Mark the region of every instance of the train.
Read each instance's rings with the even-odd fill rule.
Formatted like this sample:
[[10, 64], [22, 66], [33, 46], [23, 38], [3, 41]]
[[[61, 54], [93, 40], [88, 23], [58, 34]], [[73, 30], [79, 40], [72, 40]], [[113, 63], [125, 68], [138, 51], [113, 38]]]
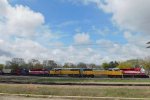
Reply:
[[41, 76], [58, 77], [92, 77], [90, 78], [96, 77], [100, 77], [117, 78], [132, 78], [130, 77], [135, 78], [149, 78], [149, 77], [146, 73], [144, 69], [140, 67], [136, 68], [127, 68], [125, 69], [113, 68], [106, 70], [102, 70], [90, 68], [59, 68], [47, 69], [43, 68], [29, 69], [18, 69], [14, 70], [8, 69], [3, 69], [0, 73], [0, 74], [7, 75], [5, 74], [14, 75], [26, 75], [37, 76]]

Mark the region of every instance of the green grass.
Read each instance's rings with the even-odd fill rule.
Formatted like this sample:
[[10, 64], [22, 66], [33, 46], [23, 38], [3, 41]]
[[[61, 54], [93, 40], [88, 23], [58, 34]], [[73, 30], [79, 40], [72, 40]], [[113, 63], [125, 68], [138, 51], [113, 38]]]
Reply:
[[96, 78], [98, 79], [86, 78], [76, 78], [75, 79], [73, 78], [64, 79], [62, 78], [57, 79], [59, 78], [55, 79], [37, 79], [36, 81], [40, 82], [44, 81], [51, 82], [150, 82], [150, 79], [143, 79], [145, 80], [141, 79], [104, 79]]
[[104, 78], [93, 78], [95, 79], [91, 78], [72, 78], [56, 77], [58, 78], [50, 77], [29, 77], [31, 76], [27, 77], [22, 77], [8, 76], [10, 77], [6, 76], [0, 76], [0, 83], [1, 81], [16, 82], [25, 82], [30, 83], [37, 82], [41, 83], [39, 82], [48, 83], [78, 83], [76, 82], [82, 83], [99, 82], [97, 83], [104, 82], [121, 82], [125, 83], [130, 82], [134, 82], [143, 83], [141, 82], [149, 83], [150, 81], [150, 79], [149, 78], [145, 79], [137, 79], [133, 78], [129, 79], [123, 78], [125, 79], [117, 78], [108, 79]]
[[93, 87], [87, 86], [56, 86], [38, 85], [29, 84], [27, 85], [18, 85], [4, 84], [0, 84], [0, 93], [20, 94], [28, 94], [45, 95], [63, 96], [83, 96], [100, 97], [123, 97], [140, 98], [150, 98], [150, 87], [145, 87], [141, 88], [137, 87], [105, 87], [91, 86]]

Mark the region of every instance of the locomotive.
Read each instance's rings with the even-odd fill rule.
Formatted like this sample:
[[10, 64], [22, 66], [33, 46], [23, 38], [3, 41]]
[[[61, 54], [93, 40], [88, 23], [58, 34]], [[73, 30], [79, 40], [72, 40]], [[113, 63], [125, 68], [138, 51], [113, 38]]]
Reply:
[[144, 78], [142, 77], [146, 78], [150, 76], [146, 75], [146, 73], [144, 69], [145, 68], [139, 67], [135, 67], [137, 68], [132, 68], [120, 69], [122, 72], [125, 78], [126, 77], [133, 77], [137, 78], [135, 77], [140, 78]]

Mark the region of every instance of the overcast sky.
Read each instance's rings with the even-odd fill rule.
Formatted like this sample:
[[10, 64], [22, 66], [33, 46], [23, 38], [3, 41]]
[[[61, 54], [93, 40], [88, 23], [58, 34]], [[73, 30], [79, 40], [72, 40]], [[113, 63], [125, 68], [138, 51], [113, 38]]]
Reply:
[[13, 57], [20, 57], [25, 59], [29, 59], [34, 58], [41, 60], [46, 59], [51, 59], [56, 61], [60, 63], [69, 62], [76, 63], [80, 62], [101, 64], [101, 63], [114, 60], [121, 61], [129, 59], [143, 58], [150, 55], [150, 49], [146, 49], [146, 44], [150, 39], [150, 0], [0, 0], [0, 62], [3, 63], [7, 60]]

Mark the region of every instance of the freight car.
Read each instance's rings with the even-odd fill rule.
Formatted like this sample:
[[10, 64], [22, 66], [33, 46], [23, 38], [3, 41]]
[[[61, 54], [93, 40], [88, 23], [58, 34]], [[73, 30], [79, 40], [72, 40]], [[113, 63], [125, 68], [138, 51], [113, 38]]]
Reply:
[[28, 75], [29, 73], [28, 74], [28, 69], [23, 68], [21, 69], [14, 69], [16, 70], [10, 69], [3, 69], [1, 70], [1, 74], [6, 75]]
[[9, 74], [10, 75], [12, 71], [12, 69], [2, 69], [1, 72], [1, 74], [7, 74], [8, 75]]

